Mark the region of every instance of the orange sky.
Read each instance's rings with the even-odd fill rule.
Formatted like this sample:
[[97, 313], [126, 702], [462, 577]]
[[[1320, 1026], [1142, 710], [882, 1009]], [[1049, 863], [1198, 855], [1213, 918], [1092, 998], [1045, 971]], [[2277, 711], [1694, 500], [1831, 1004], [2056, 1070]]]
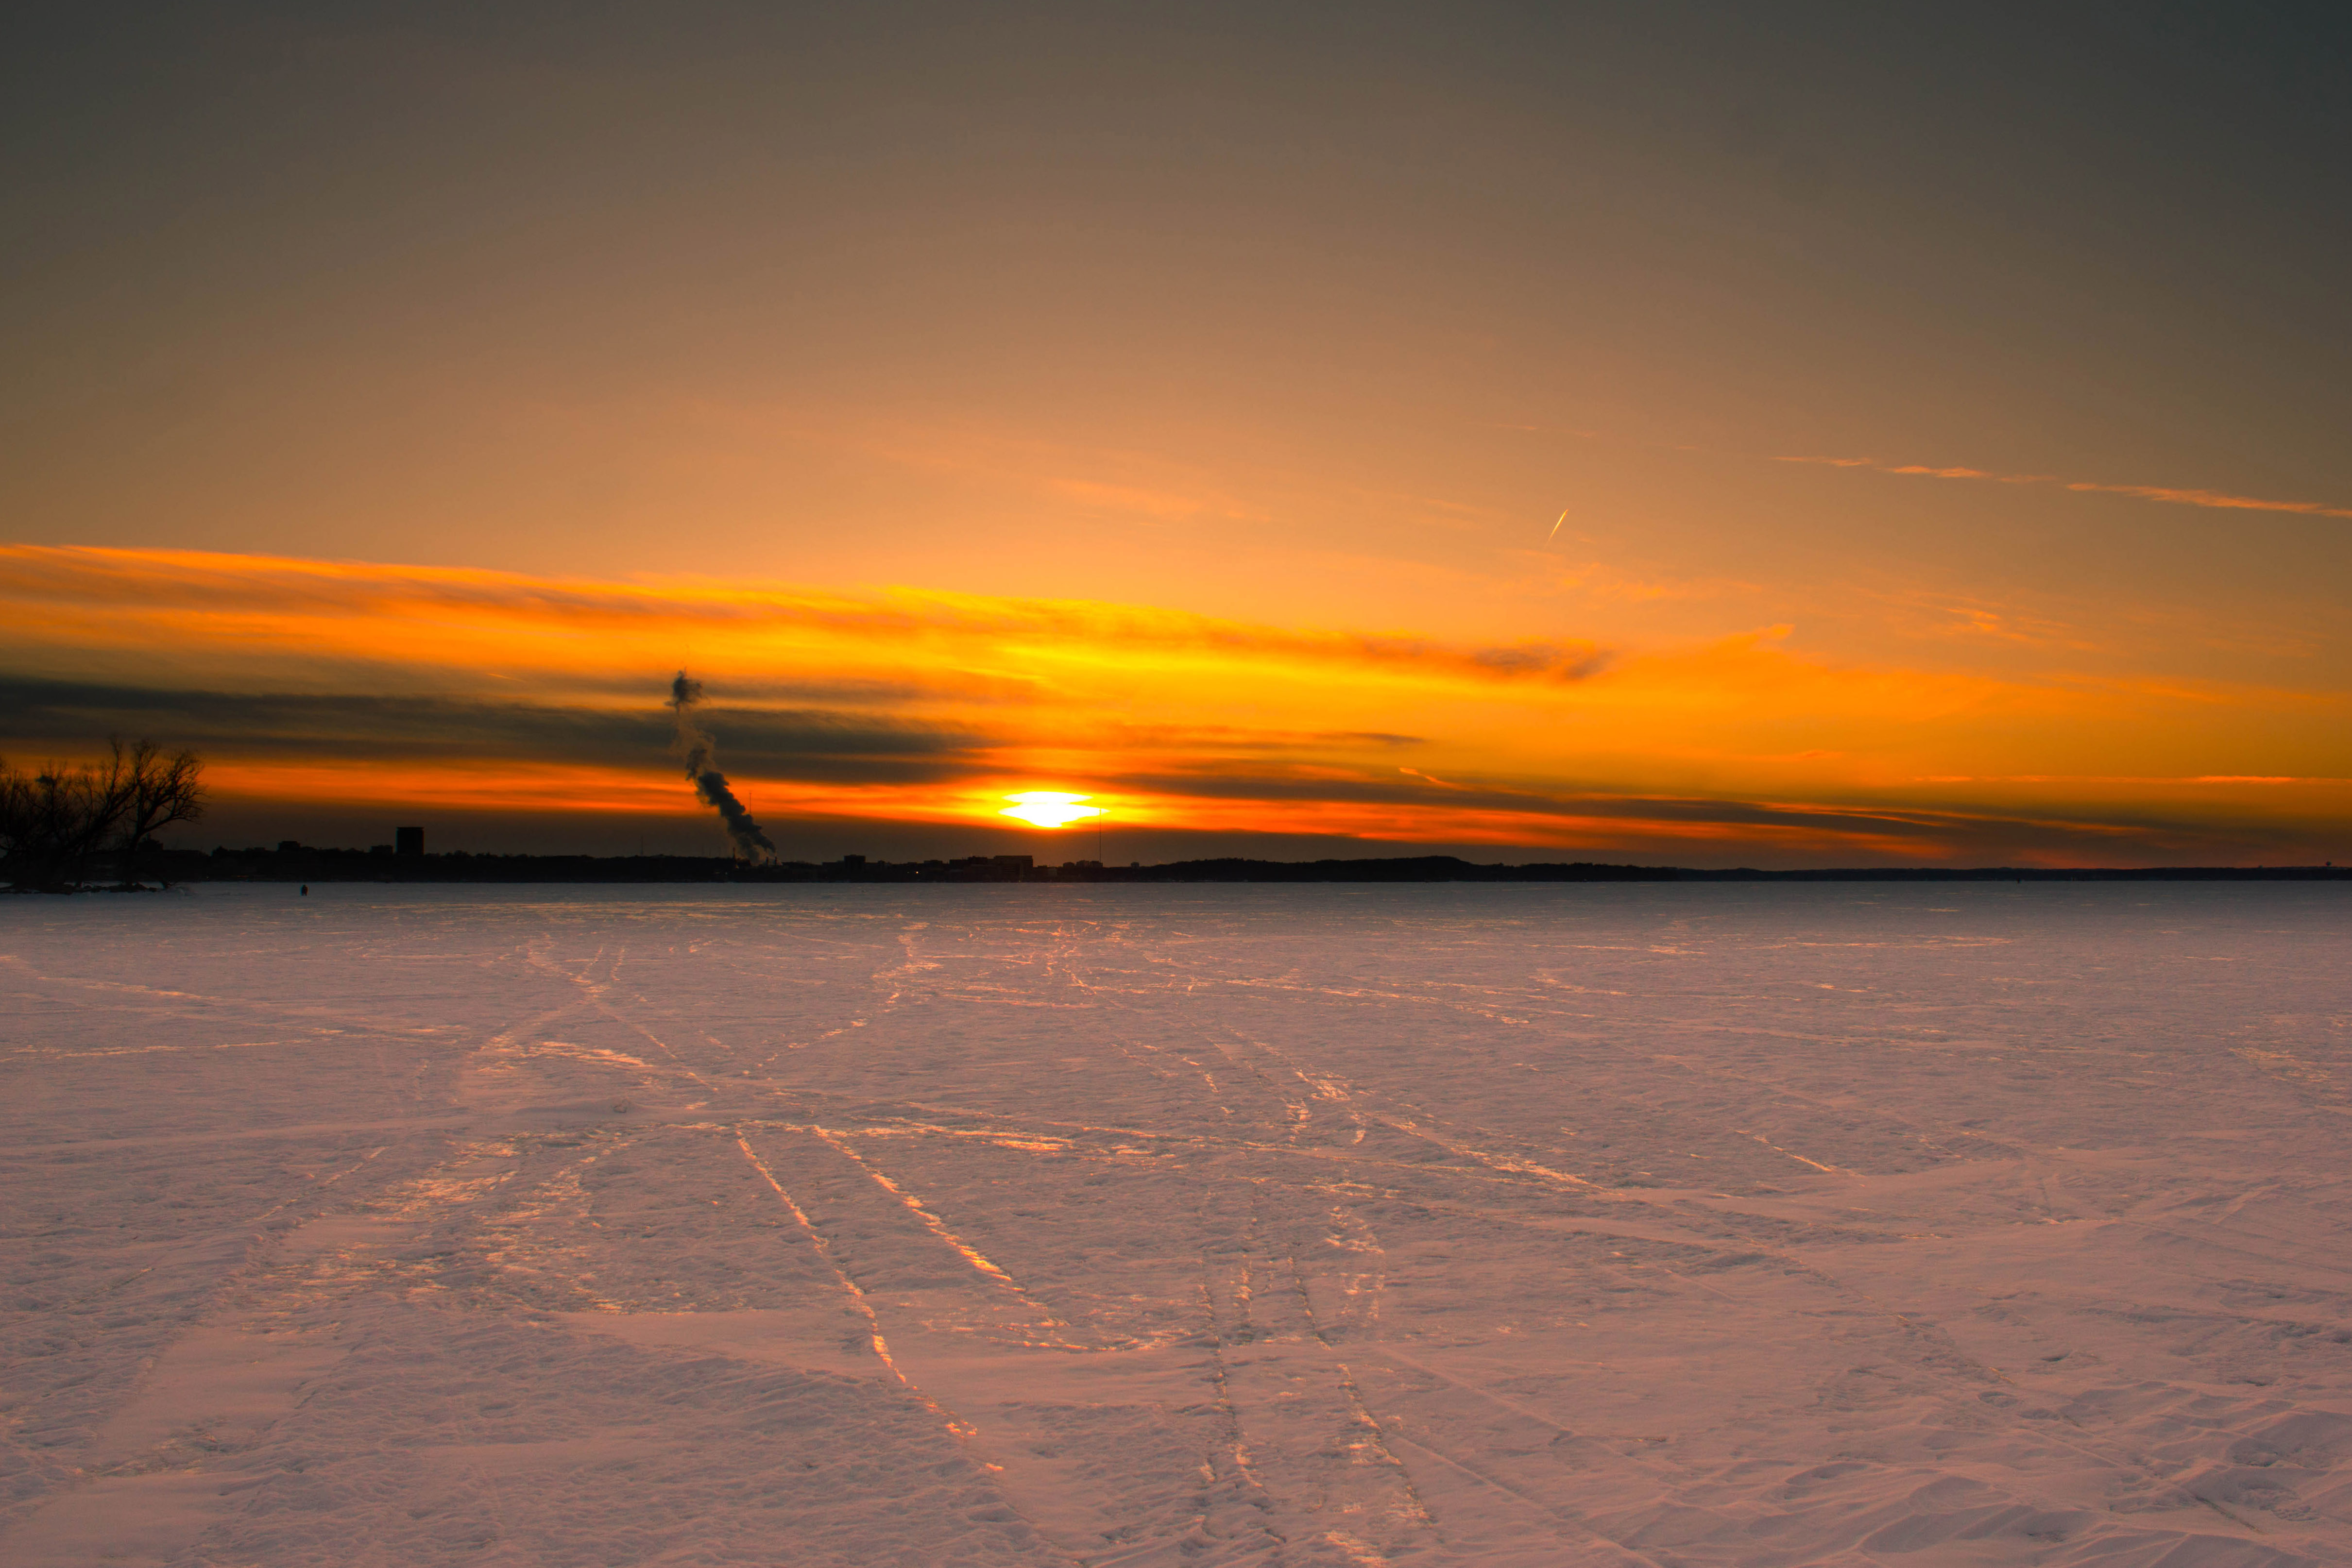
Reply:
[[709, 683], [705, 719], [740, 793], [796, 848], [814, 854], [893, 824], [1024, 835], [1052, 855], [1055, 835], [1004, 821], [1005, 797], [1028, 789], [1086, 793], [1132, 845], [1282, 837], [1688, 862], [2145, 859], [2252, 842], [2277, 850], [2324, 845], [2352, 782], [2328, 771], [2348, 714], [2340, 692], [2102, 673], [2063, 654], [2031, 673], [1839, 659], [1802, 646], [1788, 625], [1642, 645], [1525, 637], [1483, 643], [1381, 630], [1266, 625], [1152, 607], [898, 590], [862, 594], [738, 581], [613, 581], [215, 553], [0, 548], [6, 654], [43, 715], [150, 704], [141, 725], [195, 737], [231, 800], [320, 802], [374, 816], [529, 810], [604, 824], [696, 811], [667, 748], [667, 675], [684, 666]]
[[1093, 796], [1113, 857], [1406, 852], [1736, 863], [2294, 862], [2344, 859], [2352, 810], [2347, 591], [2352, 584], [2352, 308], [2339, 284], [2352, 193], [2336, 33], [2297, 34], [2282, 13], [2182, 30], [2158, 7], [2035, 22], [1834, 8], [1360, 8], [1340, 29], [1274, 10], [974, 12], [913, 4], [818, 19], [687, 5], [665, 18], [399, 17], [338, 6], [163, 19], [135, 36], [61, 16], [16, 51], [0, 165], [13, 193], [0, 399], [0, 750], [13, 759], [87, 753], [112, 730], [202, 748], [220, 799], [194, 841], [382, 842], [395, 818], [470, 848], [722, 848], [669, 754], [661, 696], [681, 666], [706, 681], [721, 765], [788, 854], [1092, 853], [1093, 829], [1031, 830], [998, 813], [1023, 789]]

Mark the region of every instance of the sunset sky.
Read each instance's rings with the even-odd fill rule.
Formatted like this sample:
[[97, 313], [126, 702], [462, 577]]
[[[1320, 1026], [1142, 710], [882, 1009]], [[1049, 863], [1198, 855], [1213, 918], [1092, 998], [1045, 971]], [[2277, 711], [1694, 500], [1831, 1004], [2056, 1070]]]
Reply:
[[2340, 5], [937, 6], [58, 8], [16, 35], [0, 82], [0, 752], [17, 764], [89, 754], [114, 731], [202, 751], [216, 805], [180, 843], [376, 842], [421, 821], [434, 848], [725, 852], [678, 766], [664, 697], [681, 667], [703, 682], [720, 766], [788, 858], [1095, 852], [1095, 823], [1035, 830], [1000, 814], [1024, 790], [1088, 796], [1110, 859], [1424, 853], [1710, 865], [2273, 862], [2352, 860], [2352, 12]]

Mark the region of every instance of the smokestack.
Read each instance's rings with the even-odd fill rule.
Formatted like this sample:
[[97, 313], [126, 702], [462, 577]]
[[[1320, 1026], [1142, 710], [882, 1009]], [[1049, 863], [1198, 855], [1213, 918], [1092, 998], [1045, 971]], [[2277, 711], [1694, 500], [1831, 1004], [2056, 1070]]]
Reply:
[[669, 702], [677, 718], [677, 744], [684, 760], [685, 775], [695, 784], [698, 799], [719, 810], [737, 856], [756, 862], [775, 857], [775, 847], [731, 789], [724, 775], [715, 768], [715, 742], [693, 721], [689, 709], [702, 699], [702, 685], [681, 669], [673, 679]]

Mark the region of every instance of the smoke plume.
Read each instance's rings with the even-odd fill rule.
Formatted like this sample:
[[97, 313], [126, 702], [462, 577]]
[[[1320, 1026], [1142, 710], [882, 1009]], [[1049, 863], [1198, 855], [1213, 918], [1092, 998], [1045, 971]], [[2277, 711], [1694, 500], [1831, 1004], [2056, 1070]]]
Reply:
[[695, 784], [699, 799], [719, 810], [737, 855], [754, 862], [772, 858], [777, 854], [774, 846], [743, 804], [732, 791], [724, 774], [715, 768], [715, 741], [694, 722], [689, 709], [702, 699], [702, 685], [682, 670], [675, 675], [667, 706], [675, 710], [677, 746], [683, 758], [686, 776]]

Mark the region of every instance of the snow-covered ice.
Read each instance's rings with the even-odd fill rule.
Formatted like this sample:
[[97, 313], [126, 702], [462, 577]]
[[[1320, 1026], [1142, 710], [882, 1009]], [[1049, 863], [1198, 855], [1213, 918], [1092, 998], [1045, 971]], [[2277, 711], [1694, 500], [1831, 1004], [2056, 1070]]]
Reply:
[[2352, 1563], [2352, 1248], [2345, 1205], [2352, 1131], [2352, 898], [2336, 885], [1738, 886], [613, 889], [212, 886], [185, 895], [0, 901], [5, 1279], [0, 1558], [13, 1568], [85, 1563], [2164, 1564]]

